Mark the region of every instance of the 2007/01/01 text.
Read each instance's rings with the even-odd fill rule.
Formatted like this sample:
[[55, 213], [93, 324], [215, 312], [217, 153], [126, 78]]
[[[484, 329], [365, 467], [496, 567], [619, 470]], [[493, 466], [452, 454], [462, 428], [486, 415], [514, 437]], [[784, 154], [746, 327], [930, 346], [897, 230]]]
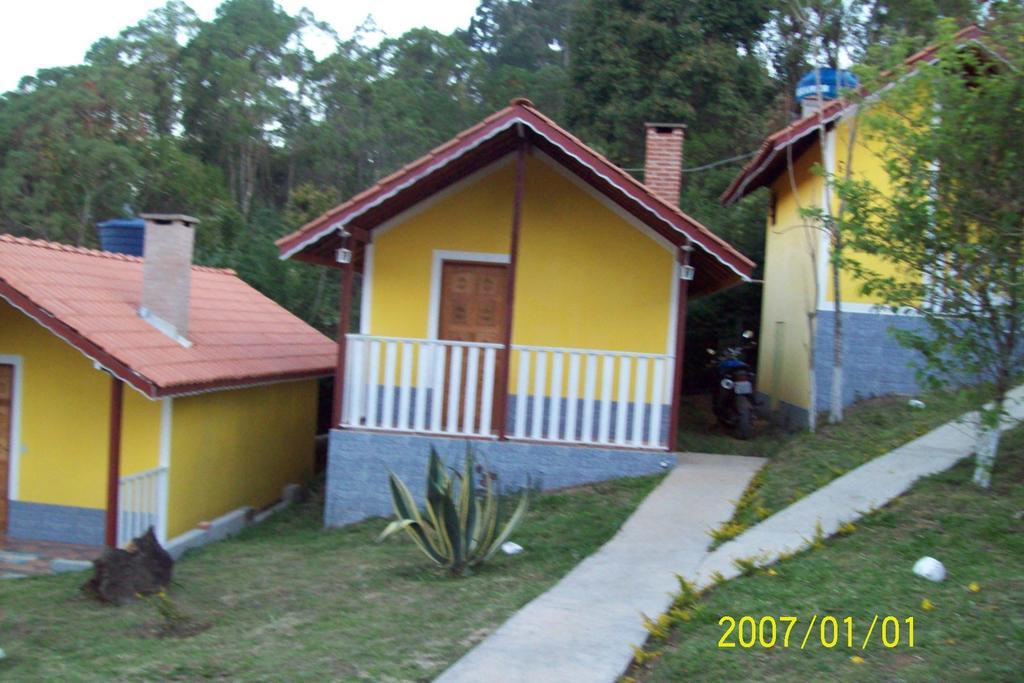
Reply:
[[838, 618], [831, 615], [820, 617], [815, 613], [807, 622], [806, 628], [795, 628], [802, 620], [796, 616], [762, 616], [758, 618], [748, 615], [737, 618], [729, 615], [722, 616], [718, 623], [725, 629], [718, 643], [718, 648], [787, 648], [798, 645], [800, 650], [812, 646], [820, 646], [829, 649], [839, 647], [864, 650], [868, 648], [876, 634], [878, 643], [887, 648], [894, 648], [899, 646], [914, 647], [914, 617], [901, 618], [891, 615], [875, 614], [869, 626], [858, 629], [852, 616]]

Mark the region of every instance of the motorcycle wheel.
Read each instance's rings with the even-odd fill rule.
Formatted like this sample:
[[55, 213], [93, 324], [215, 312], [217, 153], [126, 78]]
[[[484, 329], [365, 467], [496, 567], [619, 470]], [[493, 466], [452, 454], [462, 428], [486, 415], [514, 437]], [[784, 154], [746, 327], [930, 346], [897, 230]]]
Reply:
[[736, 401], [737, 416], [736, 429], [738, 438], [745, 440], [749, 439], [752, 433], [752, 408], [750, 400], [745, 396], [737, 396]]

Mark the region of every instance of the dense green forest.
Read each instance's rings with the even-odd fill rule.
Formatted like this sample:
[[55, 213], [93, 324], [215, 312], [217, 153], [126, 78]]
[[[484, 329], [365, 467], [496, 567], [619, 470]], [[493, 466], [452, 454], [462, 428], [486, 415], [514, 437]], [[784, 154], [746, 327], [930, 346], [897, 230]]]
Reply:
[[[0, 231], [93, 246], [96, 221], [143, 211], [183, 211], [200, 217], [196, 258], [201, 263], [234, 267], [246, 280], [322, 330], [332, 334], [337, 323], [335, 275], [325, 269], [278, 260], [272, 241], [520, 96], [527, 96], [543, 111], [622, 166], [641, 175], [644, 120], [688, 123], [681, 207], [758, 261], [763, 254], [763, 196], [725, 210], [716, 198], [763, 136], [793, 118], [793, 85], [813, 62], [836, 64], [870, 60], [876, 46], [925, 44], [937, 16], [953, 17], [961, 24], [984, 20], [994, 3], [971, 0], [482, 0], [468, 26], [447, 35], [422, 27], [372, 45], [361, 31], [343, 37], [306, 10], [291, 16], [271, 0], [225, 0], [211, 21], [201, 21], [183, 0], [172, 0], [135, 25], [95, 42], [79, 65], [40, 70], [0, 97]], [[691, 310], [690, 334], [698, 348], [757, 323], [760, 293], [753, 284], [708, 299]], [[312, 35], [329, 35], [337, 47], [320, 60], [308, 46]]]

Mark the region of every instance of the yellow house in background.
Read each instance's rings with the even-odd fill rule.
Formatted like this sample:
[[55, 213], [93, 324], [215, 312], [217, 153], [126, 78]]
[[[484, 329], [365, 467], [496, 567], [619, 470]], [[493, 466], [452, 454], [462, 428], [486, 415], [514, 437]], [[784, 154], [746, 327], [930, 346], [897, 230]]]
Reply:
[[[722, 195], [722, 202], [729, 205], [763, 187], [772, 194], [767, 218], [762, 309], [758, 364], [758, 391], [766, 396], [779, 421], [794, 427], [805, 427], [812, 400], [810, 364], [811, 339], [814, 343], [816, 410], [828, 409], [832, 384], [832, 361], [836, 297], [831, 272], [831, 246], [827, 234], [799, 212], [803, 209], [825, 207], [826, 180], [813, 170], [817, 164], [828, 174], [841, 176], [849, 165], [853, 176], [869, 180], [883, 191], [887, 183], [883, 154], [884, 144], [861, 130], [854, 132], [854, 106], [839, 97], [835, 75], [818, 78], [826, 97], [810, 96], [803, 100], [802, 118], [768, 137]], [[840, 275], [840, 306], [843, 330], [843, 403], [878, 395], [915, 393], [919, 390], [912, 367], [915, 353], [899, 345], [890, 333], [891, 328], [919, 329], [923, 322], [914, 316], [895, 314], [881, 306], [884, 302], [861, 291], [862, 284], [847, 268]], [[894, 267], [862, 253], [856, 259], [881, 273]], [[928, 48], [905, 60], [908, 66], [934, 58], [935, 48]], [[958, 41], [976, 41], [982, 31], [972, 26], [957, 33]], [[833, 195], [831, 205], [835, 211], [840, 201]], [[812, 313], [816, 315], [813, 330], [808, 320]], [[931, 116], [931, 110], [924, 107], [922, 116]], [[825, 127], [824, 144], [819, 129]]]
[[312, 476], [317, 409], [317, 378], [330, 373], [337, 353], [334, 343], [241, 281], [232, 271], [191, 266], [192, 229], [187, 217], [154, 217], [146, 224], [146, 259], [0, 235], [0, 538], [88, 544], [121, 543], [153, 526], [159, 539], [171, 545], [200, 542], [205, 532], [196, 528], [241, 508], [260, 510], [280, 499], [285, 485], [305, 482]]
[[[647, 124], [646, 186], [609, 162], [521, 99], [278, 242], [281, 256], [342, 269], [341, 320], [347, 320], [349, 305], [360, 305], [360, 331], [343, 337], [344, 352], [336, 374], [335, 412], [328, 459], [326, 523], [341, 524], [390, 511], [387, 469], [400, 473], [407, 482], [420, 482], [430, 447], [452, 463], [471, 445], [506, 486], [520, 486], [528, 477], [548, 488], [658, 470], [670, 464], [674, 447], [687, 301], [748, 280], [754, 264], [678, 208], [684, 130], [679, 124]], [[356, 270], [362, 277], [362, 301], [351, 302], [351, 281]]]

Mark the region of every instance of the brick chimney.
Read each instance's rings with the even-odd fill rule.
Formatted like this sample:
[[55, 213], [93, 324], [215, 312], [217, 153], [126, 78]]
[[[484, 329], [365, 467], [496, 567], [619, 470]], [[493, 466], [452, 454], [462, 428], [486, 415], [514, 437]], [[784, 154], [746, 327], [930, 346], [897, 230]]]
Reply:
[[677, 123], [646, 123], [646, 141], [644, 183], [655, 194], [673, 206], [677, 206], [679, 202], [683, 153], [683, 143], [686, 125]]
[[189, 318], [190, 288], [194, 227], [199, 222], [194, 217], [177, 214], [142, 214], [145, 224], [143, 278], [143, 289], [139, 315], [159, 330], [187, 347], [192, 345], [187, 339]]

